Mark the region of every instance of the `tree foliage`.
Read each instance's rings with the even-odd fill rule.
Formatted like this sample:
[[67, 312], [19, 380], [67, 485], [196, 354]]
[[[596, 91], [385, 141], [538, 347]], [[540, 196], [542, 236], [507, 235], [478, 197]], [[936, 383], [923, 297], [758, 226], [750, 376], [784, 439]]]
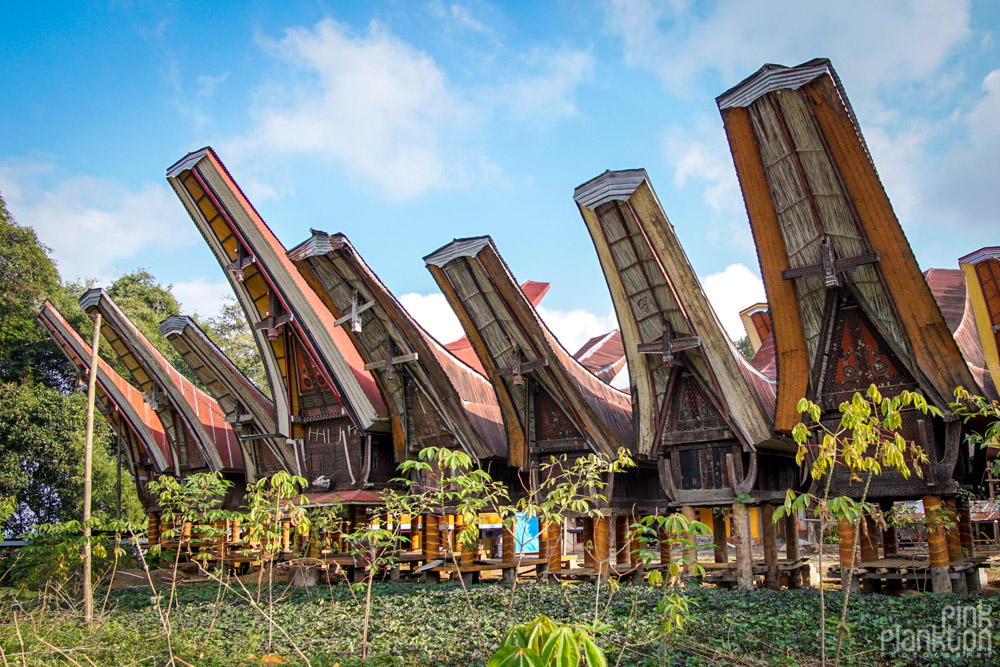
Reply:
[[209, 337], [240, 371], [245, 375], [265, 394], [270, 395], [270, 389], [265, 371], [259, 355], [253, 333], [238, 302], [233, 298], [228, 298], [217, 315], [206, 319], [202, 324]]

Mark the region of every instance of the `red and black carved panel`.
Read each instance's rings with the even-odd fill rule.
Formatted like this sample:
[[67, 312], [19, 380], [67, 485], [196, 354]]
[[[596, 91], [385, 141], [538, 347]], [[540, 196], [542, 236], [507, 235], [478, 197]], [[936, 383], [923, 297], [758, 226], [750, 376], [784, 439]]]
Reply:
[[590, 451], [586, 440], [572, 419], [552, 397], [545, 391], [539, 389], [533, 392], [532, 401], [531, 423], [529, 433], [533, 433], [533, 445], [539, 453], [552, 452]]
[[846, 304], [837, 309], [832, 327], [827, 359], [819, 392], [818, 402], [826, 409], [834, 408], [844, 401], [849, 401], [855, 392], [864, 393], [871, 384], [875, 384], [884, 396], [891, 397], [904, 390], [916, 390], [918, 385], [883, 338], [871, 324], [860, 308], [853, 304]]
[[335, 419], [347, 416], [337, 396], [305, 348], [297, 339], [290, 337], [295, 370], [293, 379], [299, 400], [297, 421], [304, 424], [317, 421]]
[[[862, 310], [852, 302], [841, 304], [835, 315], [830, 334], [826, 361], [816, 400], [824, 409], [823, 422], [831, 430], [838, 430], [840, 423], [839, 405], [852, 399], [854, 393], [864, 394], [873, 383], [885, 397], [895, 396], [904, 390], [919, 391], [919, 385]], [[900, 433], [906, 440], [921, 446], [932, 462], [936, 462], [944, 449], [942, 424], [913, 410], [903, 412]], [[915, 497], [927, 492], [928, 481], [912, 473], [908, 479], [896, 470], [886, 467], [872, 482], [868, 493], [870, 497]], [[834, 472], [830, 493], [837, 495], [860, 496], [864, 487], [864, 480], [853, 479], [849, 470], [840, 465]], [[924, 465], [922, 472], [930, 475], [930, 470]]]
[[663, 443], [670, 445], [699, 442], [712, 442], [733, 440], [733, 436], [727, 424], [691, 374], [685, 371], [680, 374], [666, 398], [669, 402], [667, 415], [663, 433]]

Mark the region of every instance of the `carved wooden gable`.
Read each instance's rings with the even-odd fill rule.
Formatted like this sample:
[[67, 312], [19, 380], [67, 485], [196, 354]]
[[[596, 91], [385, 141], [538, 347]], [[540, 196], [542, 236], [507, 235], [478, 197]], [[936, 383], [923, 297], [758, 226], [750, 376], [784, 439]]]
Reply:
[[733, 435], [725, 421], [712, 403], [704, 393], [696, 379], [687, 371], [682, 371], [677, 375], [673, 389], [669, 397], [669, 402], [665, 426], [662, 432], [661, 445], [676, 445], [696, 442], [700, 443], [733, 439]]
[[530, 429], [533, 435], [531, 442], [535, 444], [533, 453], [542, 454], [563, 452], [590, 451], [586, 439], [570, 417], [550, 394], [535, 383], [531, 401]]
[[826, 351], [827, 359], [817, 383], [818, 402], [826, 409], [836, 409], [842, 402], [850, 400], [855, 392], [863, 393], [874, 383], [885, 396], [891, 397], [904, 390], [917, 390], [918, 384], [905, 368], [895, 353], [859, 307], [852, 301], [848, 300], [841, 303], [833, 319]]

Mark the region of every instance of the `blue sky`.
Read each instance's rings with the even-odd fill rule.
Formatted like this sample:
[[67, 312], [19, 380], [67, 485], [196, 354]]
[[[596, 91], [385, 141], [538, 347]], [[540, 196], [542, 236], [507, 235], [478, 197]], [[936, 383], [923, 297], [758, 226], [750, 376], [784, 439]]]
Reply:
[[165, 168], [188, 151], [212, 144], [286, 247], [303, 241], [311, 228], [346, 233], [383, 280], [434, 333], [447, 340], [459, 331], [420, 258], [456, 237], [491, 233], [517, 278], [552, 282], [543, 314], [569, 348], [614, 325], [609, 296], [590, 240], [572, 200], [572, 188], [607, 169], [644, 167], [720, 315], [735, 335], [737, 310], [764, 296], [749, 230], [714, 97], [768, 61], [794, 65], [816, 56], [830, 57], [846, 86], [891, 199], [922, 266], [955, 267], [958, 256], [999, 241], [1000, 69], [1000, 4], [982, 1], [707, 2], [626, 0], [594, 2], [177, 3], [177, 2], [19, 3], [6, 8], [0, 44], [0, 85], [7, 101], [0, 109], [0, 190], [18, 221], [35, 227], [67, 278], [94, 277], [106, 282], [140, 266], [173, 285], [187, 310], [211, 315], [227, 289], [221, 271], [163, 178]]

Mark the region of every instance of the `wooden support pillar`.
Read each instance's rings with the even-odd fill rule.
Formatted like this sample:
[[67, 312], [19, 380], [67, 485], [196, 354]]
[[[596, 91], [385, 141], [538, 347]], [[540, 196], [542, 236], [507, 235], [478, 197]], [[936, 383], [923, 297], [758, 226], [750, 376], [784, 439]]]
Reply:
[[[949, 574], [949, 560], [947, 538], [944, 530], [939, 524], [927, 528], [927, 536], [929, 547], [932, 593], [949, 593], [953, 592]], [[928, 495], [923, 498], [925, 513], [925, 518], [932, 520], [939, 517], [942, 507], [940, 496]]]
[[[515, 563], [517, 561], [516, 550], [516, 539], [514, 530], [505, 525], [502, 529], [501, 558], [502, 563], [507, 564]], [[502, 570], [502, 582], [505, 584], [513, 584], [517, 576], [517, 567], [507, 567]]]
[[[696, 544], [695, 546], [685, 546], [683, 550], [683, 556], [684, 560], [683, 569], [684, 575], [689, 584], [696, 583], [691, 581], [693, 570], [693, 564], [697, 562], [698, 553]], [[684, 505], [681, 509], [683, 516], [690, 522], [697, 520], [697, 515], [694, 507]], [[688, 533], [683, 537], [694, 544], [695, 537], [694, 533]]]
[[594, 547], [595, 565], [596, 571], [599, 576], [605, 576], [609, 573], [610, 563], [609, 535], [610, 525], [610, 520], [605, 517], [598, 517], [594, 519]]
[[185, 521], [182, 526], [182, 540], [184, 544], [190, 544], [192, 536], [192, 521]]
[[147, 543], [149, 547], [159, 543], [160, 539], [160, 512], [153, 512], [148, 515]]
[[160, 545], [165, 545], [169, 543], [171, 539], [177, 539], [180, 537], [176, 535], [169, 536], [168, 538], [167, 533], [173, 530], [173, 525], [171, 520], [161, 517]]
[[883, 557], [887, 558], [897, 555], [899, 550], [898, 545], [897, 530], [895, 526], [888, 525], [888, 519], [891, 515], [893, 507], [893, 501], [889, 500], [884, 500], [880, 502], [880, 508], [887, 521], [887, 526], [882, 535], [882, 549]]
[[423, 526], [424, 535], [423, 542], [423, 561], [426, 563], [440, 558], [441, 548], [439, 520], [437, 516], [430, 514], [424, 515]]
[[[969, 501], [966, 497], [960, 497], [956, 499], [957, 517], [961, 549], [964, 557], [971, 558], [975, 556], [975, 551]], [[981, 585], [978, 568], [974, 567], [966, 571], [966, 584], [969, 594], [975, 594], [981, 592]]]
[[839, 562], [841, 570], [842, 591], [855, 590], [857, 581], [852, 574], [856, 564], [855, 549], [855, 528], [852, 522], [846, 519], [838, 519], [839, 550]]
[[875, 561], [879, 559], [878, 539], [878, 530], [876, 522], [870, 515], [863, 518], [864, 524], [860, 538], [860, 559], [862, 562], [871, 561]]
[[303, 535], [296, 531], [292, 538], [292, 549], [294, 554], [298, 555], [302, 555], [303, 543]]
[[728, 563], [728, 548], [726, 524], [726, 517], [724, 512], [716, 512], [713, 507], [713, 529], [714, 551], [714, 561], [717, 563]]
[[736, 556], [736, 577], [738, 587], [745, 590], [751, 590], [754, 585], [750, 522], [748, 507], [741, 503], [734, 503], [731, 527], [735, 544]]
[[594, 519], [589, 517], [584, 517], [582, 520], [582, 533], [584, 553], [583, 556], [583, 562], [585, 567], [593, 567], [596, 561], [594, 554]]
[[420, 515], [414, 515], [410, 517], [409, 541], [408, 551], [420, 552], [422, 548], [422, 534], [420, 526]]
[[764, 557], [767, 570], [765, 577], [765, 588], [776, 590], [780, 588], [780, 583], [778, 565], [778, 554], [776, 534], [776, 527], [773, 519], [774, 507], [771, 503], [765, 503], [760, 506], [762, 529], [762, 540], [764, 552]]
[[[793, 564], [801, 558], [798, 523], [797, 518], [793, 512], [785, 515], [784, 519], [785, 535], [786, 542], [785, 549], [785, 558]], [[793, 569], [788, 571], [788, 588], [793, 589], [801, 587], [801, 570], [797, 569]]]
[[291, 547], [291, 521], [286, 519], [281, 521], [281, 546], [283, 552], [289, 552]]
[[562, 526], [555, 522], [551, 522], [547, 524], [547, 540], [549, 548], [548, 559], [548, 573], [553, 574], [560, 572], [562, 568]]
[[615, 548], [617, 569], [621, 571], [629, 569], [631, 564], [629, 550], [628, 529], [631, 517], [619, 515], [615, 517]]
[[[949, 563], [952, 568], [958, 568], [964, 565], [964, 561], [961, 546], [960, 529], [958, 520], [957, 505], [954, 498], [944, 499], [943, 503], [950, 512], [949, 517], [951, 521], [954, 525], [946, 531], [946, 535], [948, 546]], [[968, 595], [968, 587], [966, 578], [963, 572], [958, 578], [952, 581], [953, 591], [958, 594]]]
[[[671, 553], [672, 549], [672, 541], [664, 527], [660, 526], [658, 532], [660, 559], [660, 563], [661, 567], [665, 567], [669, 565], [672, 557]], [[669, 573], [664, 571], [664, 577], [669, 577]]]

